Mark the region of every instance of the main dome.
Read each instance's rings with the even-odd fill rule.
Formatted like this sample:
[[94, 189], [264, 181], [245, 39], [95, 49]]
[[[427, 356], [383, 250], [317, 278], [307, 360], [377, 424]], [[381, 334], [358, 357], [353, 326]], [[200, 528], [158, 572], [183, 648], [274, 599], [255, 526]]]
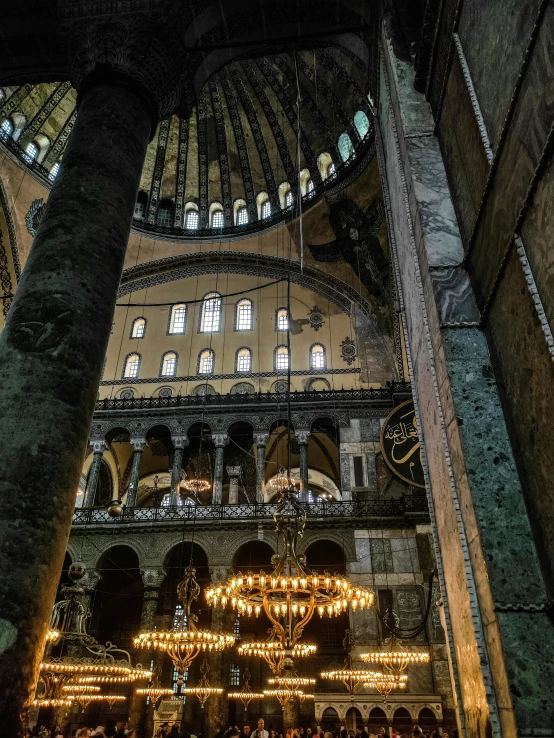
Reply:
[[[323, 194], [339, 188], [357, 172], [373, 150], [372, 116], [367, 94], [367, 69], [357, 56], [335, 47], [235, 61], [209, 78], [189, 119], [175, 115], [161, 121], [147, 151], [132, 228], [161, 237], [193, 240], [238, 237], [269, 228], [298, 213], [299, 189], [303, 207], [309, 206]], [[76, 114], [76, 92], [67, 81], [4, 89], [0, 116], [3, 143], [39, 178], [49, 184], [55, 178]]]

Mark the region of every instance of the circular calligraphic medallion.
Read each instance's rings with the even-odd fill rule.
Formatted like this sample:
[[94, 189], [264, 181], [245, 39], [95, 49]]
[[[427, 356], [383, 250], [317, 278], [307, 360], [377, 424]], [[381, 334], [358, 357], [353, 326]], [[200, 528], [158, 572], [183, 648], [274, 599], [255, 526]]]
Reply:
[[408, 400], [395, 408], [386, 419], [381, 432], [381, 448], [385, 461], [393, 473], [408, 484], [419, 487], [425, 487], [424, 477], [421, 456], [421, 446], [418, 433], [418, 426], [413, 401]]

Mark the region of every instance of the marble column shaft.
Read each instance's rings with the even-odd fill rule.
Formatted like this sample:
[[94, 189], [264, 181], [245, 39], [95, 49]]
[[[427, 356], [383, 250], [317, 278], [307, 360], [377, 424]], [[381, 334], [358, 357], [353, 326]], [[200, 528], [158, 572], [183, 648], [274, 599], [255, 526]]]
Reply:
[[263, 493], [265, 477], [265, 455], [266, 445], [270, 435], [266, 433], [255, 434], [254, 440], [255, 438], [257, 452], [256, 457], [256, 503], [263, 503]]
[[87, 482], [86, 492], [83, 506], [86, 508], [93, 507], [100, 469], [104, 450], [104, 446], [97, 448], [95, 443], [95, 448]]
[[3, 734], [18, 738], [24, 735], [24, 716], [32, 699], [44, 643], [66, 547], [106, 350], [111, 332], [114, 311], [144, 158], [152, 127], [151, 112], [138, 94], [124, 87], [103, 84], [89, 89], [82, 99], [58, 175], [54, 183], [0, 339], [0, 436], [4, 461], [0, 475], [0, 708]]
[[188, 438], [177, 438], [172, 440], [174, 441], [174, 453], [173, 464], [171, 472], [170, 501], [171, 506], [177, 505], [177, 498], [179, 494], [184, 447], [188, 444]]
[[225, 447], [229, 442], [228, 436], [224, 432], [219, 434], [212, 434], [212, 439], [215, 446], [214, 482], [213, 504], [221, 504], [222, 500], [223, 472], [224, 470], [224, 455]]
[[230, 480], [229, 489], [229, 493], [228, 504], [238, 504], [238, 482], [241, 470], [240, 466], [235, 467], [227, 467], [226, 469]]
[[309, 490], [309, 478], [308, 455], [308, 445], [310, 434], [310, 430], [295, 430], [295, 437], [299, 445], [300, 452], [299, 457], [300, 487], [301, 499], [306, 500]]
[[140, 478], [140, 465], [145, 443], [144, 441], [132, 441], [133, 447], [134, 448], [132, 462], [132, 466], [126, 504], [126, 508], [134, 508], [136, 504], [139, 480]]

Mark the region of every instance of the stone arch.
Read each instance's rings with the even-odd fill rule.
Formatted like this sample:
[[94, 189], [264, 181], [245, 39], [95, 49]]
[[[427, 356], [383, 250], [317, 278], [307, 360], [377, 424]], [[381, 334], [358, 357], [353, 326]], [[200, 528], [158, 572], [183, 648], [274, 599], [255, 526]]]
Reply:
[[335, 531], [331, 529], [320, 530], [314, 529], [308, 529], [299, 543], [298, 548], [299, 553], [305, 554], [308, 548], [313, 544], [318, 542], [327, 540], [335, 543], [344, 550], [345, 558], [347, 564], [356, 560], [355, 540], [352, 532], [345, 533], [344, 536], [340, 530]]
[[[252, 541], [252, 533], [249, 531], [235, 531], [232, 537], [227, 537], [229, 541], [226, 547], [221, 553], [221, 558], [231, 562], [235, 561], [236, 555], [242, 547]], [[277, 549], [276, 535], [272, 530], [271, 533], [264, 531], [264, 537], [263, 542], [267, 544], [273, 551], [275, 553]]]
[[152, 566], [154, 558], [157, 566], [164, 566], [170, 555], [172, 550], [182, 543], [193, 543], [199, 547], [204, 553], [209, 565], [211, 560], [212, 554], [211, 548], [208, 541], [204, 540], [204, 536], [199, 535], [195, 535], [193, 540], [192, 533], [177, 532], [167, 536], [157, 543], [155, 550], [155, 557], [153, 551], [150, 552], [151, 562]]

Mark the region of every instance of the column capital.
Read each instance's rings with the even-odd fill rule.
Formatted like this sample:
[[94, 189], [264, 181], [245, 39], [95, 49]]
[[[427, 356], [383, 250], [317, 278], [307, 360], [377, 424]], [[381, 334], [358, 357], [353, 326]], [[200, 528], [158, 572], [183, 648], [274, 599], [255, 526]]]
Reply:
[[102, 439], [91, 439], [89, 442], [93, 449], [93, 453], [98, 454], [102, 454], [107, 448], [107, 443]]
[[188, 436], [184, 435], [186, 436], [172, 436], [172, 441], [175, 448], [178, 448], [183, 449], [188, 446], [190, 441], [189, 440]]
[[294, 434], [296, 439], [299, 444], [307, 444], [311, 435], [311, 430], [307, 428], [302, 428], [300, 429], [295, 429]]
[[267, 443], [269, 439], [269, 433], [267, 432], [256, 432], [253, 437], [255, 442], [257, 446], [265, 446]]
[[209, 566], [209, 569], [211, 577], [213, 583], [221, 583], [226, 581], [228, 577], [231, 572], [231, 568], [226, 564], [222, 565]]
[[89, 568], [85, 566], [85, 574], [81, 579], [79, 583], [86, 592], [91, 592], [95, 590], [98, 584], [102, 580], [102, 575], [101, 571], [92, 567]]
[[132, 444], [134, 452], [140, 452], [142, 453], [144, 449], [147, 444], [146, 439], [142, 438], [132, 438], [130, 442]]
[[166, 570], [161, 567], [146, 567], [140, 570], [145, 589], [159, 589], [161, 586], [166, 576]]
[[240, 476], [241, 470], [241, 466], [227, 466], [226, 468], [227, 474], [231, 477], [236, 477]]
[[229, 436], [225, 431], [220, 433], [212, 433], [212, 441], [216, 447], [223, 447], [229, 444]]
[[151, 112], [154, 130], [158, 120], [174, 112], [195, 95], [191, 84], [183, 73], [184, 37], [183, 19], [179, 17], [170, 4], [153, 4], [151, 9], [141, 8], [139, 12], [122, 12], [118, 7], [119, 3], [109, 3], [107, 12], [96, 12], [90, 3], [76, 4], [66, 0], [62, 0], [59, 12], [70, 40], [70, 59], [71, 81], [81, 95], [96, 85], [118, 85], [133, 89], [143, 98]]

